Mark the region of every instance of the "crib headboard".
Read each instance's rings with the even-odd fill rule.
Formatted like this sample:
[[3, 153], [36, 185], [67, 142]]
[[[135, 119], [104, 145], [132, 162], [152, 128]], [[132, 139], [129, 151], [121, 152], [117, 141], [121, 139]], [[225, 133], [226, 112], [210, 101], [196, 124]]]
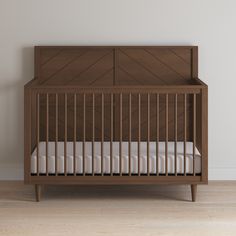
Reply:
[[[198, 48], [194, 46], [128, 46], [105, 47], [71, 46], [35, 46], [35, 77], [42, 85], [75, 85], [88, 86], [139, 85], [180, 85], [191, 84], [195, 81], [192, 78], [198, 77]], [[164, 140], [165, 134], [165, 98], [160, 95], [160, 140]], [[169, 114], [170, 118], [169, 123], [170, 130], [174, 130], [174, 95], [169, 95]], [[187, 138], [192, 138], [192, 128], [191, 98], [187, 98], [188, 114], [187, 112], [188, 123]], [[145, 108], [141, 111], [142, 121], [142, 131], [141, 139], [146, 141], [146, 135], [147, 125]], [[117, 116], [119, 118], [119, 98], [115, 95], [114, 100], [115, 104], [114, 109], [114, 123]], [[179, 104], [179, 111], [178, 126], [180, 127], [183, 123], [183, 107]], [[114, 140], [119, 139], [119, 126], [118, 121], [114, 131]], [[73, 127], [68, 125], [68, 140], [73, 140]], [[63, 104], [63, 97], [59, 97], [60, 103], [63, 107], [59, 109], [59, 116], [64, 117]], [[123, 100], [125, 112], [128, 112], [128, 97], [124, 95]], [[58, 120], [61, 124], [59, 131], [59, 139], [63, 140], [63, 121]], [[73, 124], [73, 114], [68, 108], [68, 124]], [[79, 137], [82, 137], [82, 120], [78, 124], [78, 131]], [[46, 108], [41, 106], [41, 120], [45, 119]], [[87, 127], [86, 134], [89, 140], [92, 136], [91, 127]], [[137, 138], [137, 128], [135, 128], [135, 119], [132, 132], [133, 136]], [[41, 139], [45, 139], [45, 127], [42, 127]], [[96, 131], [96, 136], [100, 138], [101, 129], [99, 126]], [[179, 129], [178, 132], [179, 139], [183, 138], [183, 130]], [[124, 139], [128, 139], [128, 130], [124, 128]], [[73, 104], [73, 98], [68, 96], [68, 105]], [[174, 140], [174, 132], [169, 132], [169, 139]], [[105, 126], [105, 140], [110, 131]], [[53, 123], [55, 118], [49, 115], [49, 122]], [[133, 107], [137, 106], [137, 98], [134, 97]], [[124, 124], [128, 122], [128, 117], [124, 116], [123, 120]], [[55, 102], [53, 96], [50, 101], [55, 108]], [[133, 112], [133, 117], [137, 117], [137, 108]], [[156, 136], [150, 133], [151, 140], [155, 140]], [[52, 135], [52, 140], [55, 135], [52, 130], [49, 136]], [[89, 114], [87, 123], [89, 123], [91, 118], [91, 114]], [[105, 117], [109, 122], [109, 117], [105, 113]], [[151, 118], [151, 125], [156, 120]], [[95, 100], [99, 103], [99, 97]], [[178, 100], [181, 103], [182, 96]], [[83, 105], [78, 102], [79, 107]], [[106, 105], [106, 96], [105, 98], [105, 107]], [[81, 102], [83, 100], [78, 97]], [[146, 98], [143, 99], [144, 104]], [[110, 105], [107, 104], [109, 110]], [[151, 102], [154, 98], [151, 97]]]
[[198, 48], [194, 46], [112, 46], [108, 47], [100, 46], [95, 47], [87, 46], [35, 46], [35, 76], [41, 84], [54, 85], [80, 85], [91, 86], [130, 85], [157, 85], [180, 84], [191, 84], [191, 78], [198, 77]]

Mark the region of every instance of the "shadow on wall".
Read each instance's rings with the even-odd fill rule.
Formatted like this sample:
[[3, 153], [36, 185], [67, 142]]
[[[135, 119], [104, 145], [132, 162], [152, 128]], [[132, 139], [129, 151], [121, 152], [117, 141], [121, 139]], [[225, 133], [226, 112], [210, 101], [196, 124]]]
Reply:
[[0, 88], [0, 100], [1, 105], [0, 122], [1, 126], [0, 139], [0, 179], [16, 179], [23, 178], [23, 170], [24, 136], [24, 85], [32, 79], [33, 72], [34, 58], [34, 47], [27, 47], [19, 50], [19, 54], [15, 53], [18, 58], [16, 66], [21, 64], [19, 71], [21, 72], [18, 78], [14, 79], [8, 79], [2, 80]]

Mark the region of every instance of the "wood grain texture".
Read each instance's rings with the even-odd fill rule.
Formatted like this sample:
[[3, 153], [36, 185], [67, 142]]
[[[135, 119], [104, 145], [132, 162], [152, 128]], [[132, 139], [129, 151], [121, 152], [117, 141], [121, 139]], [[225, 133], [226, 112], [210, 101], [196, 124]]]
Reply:
[[145, 46], [133, 47], [120, 46], [102, 47], [76, 47], [60, 46], [56, 47], [44, 46], [35, 47], [35, 77], [39, 80], [41, 84], [54, 85], [97, 85], [101, 86], [106, 85], [147, 85], [190, 84], [194, 81], [190, 80], [197, 76], [197, 63], [198, 57], [197, 52], [198, 50], [196, 46], [173, 46], [165, 47], [155, 46], [149, 47]]
[[189, 185], [171, 186], [69, 186], [48, 186], [44, 187], [43, 201], [36, 203], [34, 199], [34, 195], [33, 186], [25, 185], [21, 182], [0, 182], [0, 235], [9, 236], [20, 236], [31, 235], [35, 236], [48, 235], [66, 236], [67, 235], [92, 235], [96, 236], [107, 235], [118, 236], [122, 235], [141, 236], [145, 235], [188, 236], [202, 235], [203, 236], [236, 236], [236, 182], [227, 182], [209, 182], [208, 186], [202, 185], [198, 186], [198, 201], [192, 204], [191, 200], [190, 189]]
[[146, 47], [138, 49], [136, 48], [122, 49], [122, 48], [118, 50], [118, 77], [116, 81], [117, 84], [130, 84], [135, 85], [139, 84], [148, 85], [155, 85], [162, 84], [166, 85], [171, 84], [183, 84], [191, 81], [192, 76], [191, 73], [191, 49], [187, 50], [185, 49], [181, 50], [181, 49], [174, 51], [170, 49], [164, 48], [144, 48]]
[[[208, 177], [207, 116], [207, 85], [198, 79], [198, 48], [194, 46], [122, 46], [92, 47], [62, 46], [40, 46], [35, 48], [35, 79], [25, 86], [25, 183], [36, 184], [159, 184], [194, 184], [207, 183]], [[169, 176], [166, 171], [166, 176], [88, 176], [83, 172], [83, 176], [58, 176], [34, 176], [30, 174], [30, 155], [39, 141], [55, 141], [55, 148], [58, 141], [83, 141], [83, 147], [85, 141], [140, 141], [164, 141], [192, 141], [196, 135], [196, 144], [202, 155], [202, 174], [197, 176]], [[193, 94], [196, 94], [196, 121], [194, 121], [193, 113], [194, 107]], [[196, 122], [196, 134], [193, 134], [193, 127]], [[39, 102], [39, 114], [37, 114], [37, 102]], [[36, 135], [39, 122], [39, 136]], [[83, 157], [85, 156], [85, 148], [83, 148]], [[174, 99], [178, 94], [178, 100]]]
[[[193, 76], [197, 76], [198, 50], [196, 46], [136, 46], [132, 47], [122, 46], [100, 47], [52, 46], [39, 46], [35, 48], [35, 76], [42, 85], [59, 85], [101, 86], [110, 86], [114, 85], [130, 86], [178, 85], [194, 84]], [[68, 140], [73, 140], [73, 108], [73, 98], [68, 96]], [[95, 104], [95, 116], [97, 120], [95, 131], [96, 136], [94, 140], [98, 140], [101, 136], [101, 113], [100, 98], [95, 98], [98, 104]], [[44, 105], [45, 96], [41, 96], [40, 131], [40, 139], [45, 140], [46, 135], [45, 118], [46, 109]], [[165, 123], [164, 116], [165, 110], [164, 97], [160, 97], [160, 136], [159, 134], [160, 141], [165, 140]], [[145, 109], [142, 109], [141, 118], [142, 121], [141, 140], [147, 140], [147, 134], [146, 99], [144, 96], [141, 106]], [[172, 95], [170, 95], [169, 114], [169, 140], [174, 140], [174, 127], [173, 110], [174, 104]], [[63, 98], [59, 96], [59, 136], [59, 140], [64, 140], [63, 123], [64, 112], [63, 105]], [[91, 141], [92, 132], [89, 127], [92, 127], [91, 101], [90, 97], [86, 110], [88, 120], [86, 120], [86, 138]], [[187, 138], [192, 137], [192, 101], [188, 97], [187, 104], [188, 119], [187, 124]], [[129, 117], [126, 114], [123, 118], [123, 134], [124, 140], [128, 140], [129, 130], [126, 126]], [[180, 98], [179, 103], [178, 126], [181, 127], [183, 122], [183, 109], [181, 109], [182, 103]], [[81, 117], [80, 107], [81, 102], [78, 102], [78, 137], [81, 137], [80, 133], [83, 128], [82, 124], [79, 120]], [[131, 131], [133, 135], [133, 141], [137, 140], [137, 123], [133, 122]], [[52, 110], [52, 114], [49, 118], [51, 125], [55, 118], [53, 111], [55, 102], [53, 98], [49, 102]], [[137, 99], [133, 99], [132, 117], [137, 117]], [[129, 104], [127, 97], [129, 95], [124, 95], [123, 104], [125, 113], [127, 113]], [[114, 125], [116, 122], [116, 117], [119, 117], [119, 106], [115, 104], [114, 111]], [[110, 139], [109, 135], [110, 131], [105, 127], [104, 135], [105, 141]], [[119, 137], [119, 127], [114, 127], [114, 135], [116, 141]], [[110, 110], [108, 98], [105, 97], [105, 112]], [[110, 123], [109, 112], [104, 114], [105, 124]], [[55, 128], [50, 128], [50, 140], [54, 139]], [[179, 140], [183, 139], [183, 129], [179, 128], [178, 135]], [[154, 127], [154, 122], [155, 114], [151, 114], [150, 126]], [[155, 133], [150, 133], [150, 141], [155, 140]], [[151, 111], [155, 104], [151, 95]], [[117, 104], [119, 99], [116, 95], [113, 102]]]

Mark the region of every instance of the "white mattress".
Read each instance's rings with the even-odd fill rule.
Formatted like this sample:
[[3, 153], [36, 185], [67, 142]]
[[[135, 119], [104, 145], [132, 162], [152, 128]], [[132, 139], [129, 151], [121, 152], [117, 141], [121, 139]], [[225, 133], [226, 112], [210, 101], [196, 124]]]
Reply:
[[[46, 142], [39, 142], [39, 174], [46, 174]], [[55, 174], [55, 142], [48, 142], [48, 174]], [[92, 174], [92, 142], [85, 142], [85, 174]], [[138, 174], [138, 142], [131, 142], [131, 174]], [[147, 174], [147, 142], [140, 142], [140, 174]], [[184, 142], [177, 142], [177, 174], [184, 174]], [[186, 173], [189, 174], [193, 173], [193, 142], [186, 142]], [[122, 174], [129, 174], [129, 155], [128, 142], [122, 142]], [[174, 142], [168, 142], [168, 174], [175, 174], [175, 155]], [[94, 159], [94, 174], [101, 174], [101, 142], [95, 142]], [[165, 160], [165, 142], [159, 142], [158, 169], [158, 173], [162, 174], [166, 173]], [[66, 159], [67, 163], [67, 174], [73, 174], [74, 168], [73, 142], [67, 142], [67, 155]], [[83, 167], [82, 142], [76, 142], [76, 174], [83, 174]], [[156, 142], [150, 142], [149, 145], [150, 149], [149, 162], [149, 168], [150, 174], [156, 174]], [[64, 174], [64, 142], [58, 142], [57, 169], [57, 174]], [[104, 174], [110, 174], [110, 142], [103, 142], [104, 148], [103, 171]], [[119, 163], [120, 163], [119, 148], [119, 142], [113, 142], [113, 173], [118, 174], [120, 170]], [[201, 173], [201, 156], [196, 147], [195, 150], [195, 173]], [[36, 148], [31, 157], [31, 174], [37, 174], [37, 159]]]

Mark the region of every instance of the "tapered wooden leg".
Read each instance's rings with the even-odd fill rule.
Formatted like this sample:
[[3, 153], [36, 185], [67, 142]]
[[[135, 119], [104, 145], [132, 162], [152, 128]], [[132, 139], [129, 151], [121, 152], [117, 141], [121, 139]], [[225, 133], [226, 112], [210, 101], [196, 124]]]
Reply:
[[35, 187], [35, 191], [36, 201], [39, 202], [41, 198], [41, 192], [42, 186], [38, 184], [36, 184]]
[[192, 184], [191, 186], [191, 190], [192, 202], [195, 202], [196, 200], [197, 188], [197, 184]]

